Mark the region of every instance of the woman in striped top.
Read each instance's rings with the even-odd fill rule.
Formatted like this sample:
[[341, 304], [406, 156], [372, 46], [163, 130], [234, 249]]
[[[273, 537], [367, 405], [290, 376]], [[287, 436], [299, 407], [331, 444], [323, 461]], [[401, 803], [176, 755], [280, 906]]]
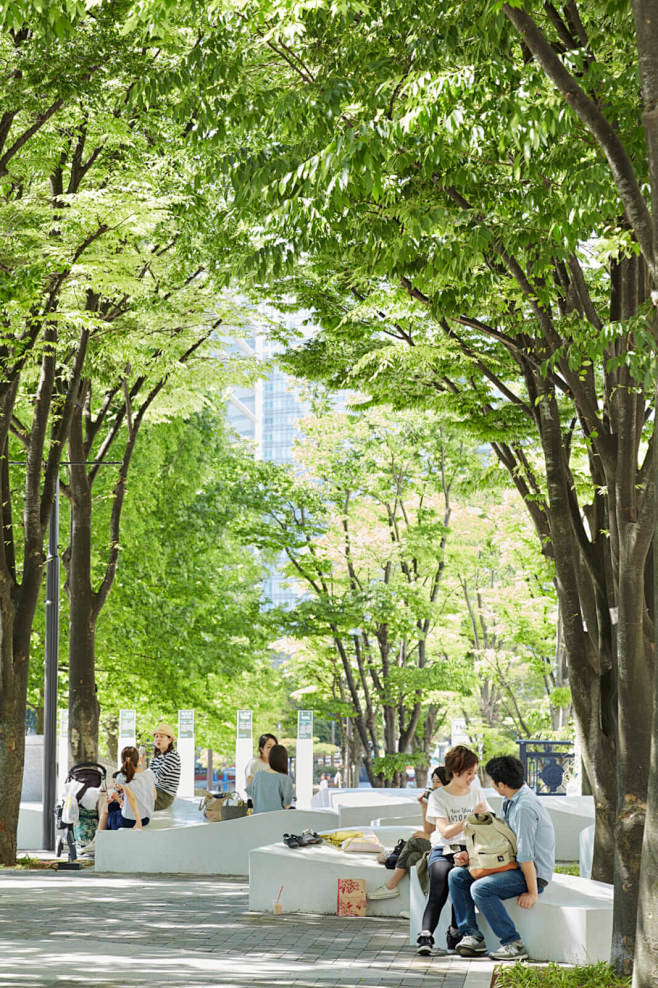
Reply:
[[173, 802], [179, 785], [181, 770], [180, 756], [175, 749], [175, 731], [169, 724], [162, 723], [155, 730], [153, 734], [155, 748], [149, 767], [154, 774], [156, 783], [156, 792], [155, 811], [168, 808]]

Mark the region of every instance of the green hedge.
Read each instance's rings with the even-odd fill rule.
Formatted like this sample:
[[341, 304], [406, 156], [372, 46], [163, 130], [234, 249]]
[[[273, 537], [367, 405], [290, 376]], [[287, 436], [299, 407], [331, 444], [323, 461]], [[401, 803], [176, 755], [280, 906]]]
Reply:
[[545, 967], [536, 967], [521, 963], [503, 967], [497, 970], [497, 977], [493, 984], [494, 988], [630, 988], [631, 980], [618, 977], [608, 964], [601, 962], [597, 964], [572, 968], [567, 968], [552, 964]]

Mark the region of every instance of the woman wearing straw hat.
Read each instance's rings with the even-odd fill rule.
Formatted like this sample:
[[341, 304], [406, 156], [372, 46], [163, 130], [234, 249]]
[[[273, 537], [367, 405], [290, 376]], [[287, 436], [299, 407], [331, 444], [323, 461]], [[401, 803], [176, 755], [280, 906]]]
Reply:
[[172, 726], [166, 723], [160, 723], [153, 732], [154, 744], [154, 752], [149, 766], [154, 774], [156, 783], [156, 791], [155, 810], [162, 810], [171, 806], [176, 795], [180, 779], [181, 769], [181, 763], [179, 754], [175, 749], [175, 732]]

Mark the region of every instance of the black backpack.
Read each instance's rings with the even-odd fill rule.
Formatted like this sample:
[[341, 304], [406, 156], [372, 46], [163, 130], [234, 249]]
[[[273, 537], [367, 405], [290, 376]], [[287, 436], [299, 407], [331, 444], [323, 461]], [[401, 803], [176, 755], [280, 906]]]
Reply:
[[385, 867], [390, 870], [394, 870], [396, 868], [398, 859], [406, 844], [405, 839], [400, 839], [386, 859], [385, 863]]

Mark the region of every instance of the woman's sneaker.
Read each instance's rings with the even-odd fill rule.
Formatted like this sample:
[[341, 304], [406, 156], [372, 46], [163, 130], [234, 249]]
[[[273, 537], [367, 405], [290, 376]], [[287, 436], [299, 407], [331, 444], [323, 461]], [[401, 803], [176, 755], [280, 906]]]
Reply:
[[466, 957], [471, 957], [485, 955], [487, 954], [487, 948], [483, 937], [479, 937], [474, 935], [465, 935], [460, 941], [456, 948], [456, 952], [461, 956]]
[[529, 956], [526, 948], [522, 941], [518, 940], [508, 944], [502, 945], [496, 951], [489, 953], [491, 958], [498, 961], [516, 961], [527, 960]]
[[417, 954], [424, 956], [430, 956], [432, 953], [432, 949], [434, 945], [434, 937], [427, 931], [423, 931], [418, 935], [417, 942]]
[[373, 891], [367, 893], [367, 899], [372, 900], [381, 900], [393, 898], [399, 896], [400, 892], [396, 885], [396, 888], [391, 889], [384, 885], [377, 888]]

